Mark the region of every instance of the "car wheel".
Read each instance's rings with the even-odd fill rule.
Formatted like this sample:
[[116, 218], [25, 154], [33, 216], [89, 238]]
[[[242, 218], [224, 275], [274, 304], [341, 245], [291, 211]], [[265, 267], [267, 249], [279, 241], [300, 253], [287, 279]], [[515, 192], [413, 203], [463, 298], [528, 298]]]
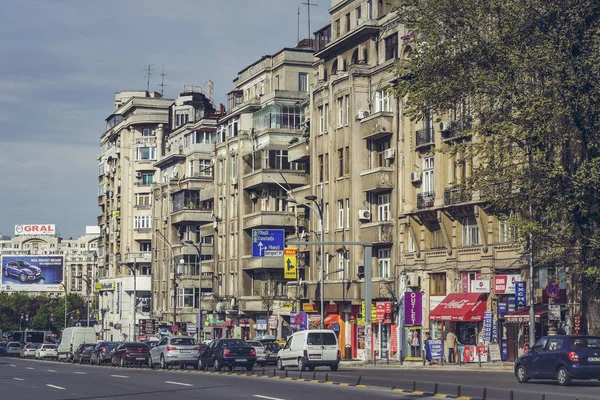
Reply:
[[338, 364], [332, 364], [334, 365], [330, 365], [330, 370], [333, 371], [337, 371], [339, 366]]
[[216, 359], [214, 363], [214, 367], [215, 371], [222, 371], [220, 370], [224, 367], [223, 366], [222, 362], [218, 359]]
[[165, 368], [166, 370], [167, 365], [166, 363], [163, 355], [161, 355], [160, 360], [160, 368], [164, 370]]
[[180, 369], [181, 370], [185, 370], [187, 366], [185, 364], [181, 364], [179, 365]]
[[100, 357], [97, 357], [96, 359], [96, 363], [99, 367], [101, 364], [101, 362]]
[[206, 369], [206, 367], [203, 363], [201, 359], [199, 357], [197, 365], [197, 369], [202, 371]]
[[125, 362], [124, 358], [121, 358], [120, 360], [120, 364], [121, 368], [125, 368], [126, 365]]
[[519, 383], [526, 383], [530, 380], [529, 379], [527, 375], [525, 367], [523, 365], [519, 365], [517, 368], [516, 373], [516, 377]]
[[277, 368], [280, 370], [284, 370], [285, 368], [282, 362], [282, 360], [283, 359], [279, 358], [277, 360]]
[[25, 274], [24, 273], [20, 273], [19, 278], [20, 281], [22, 282], [26, 282], [27, 280], [27, 278]]
[[297, 365], [298, 371], [305, 371], [306, 369], [306, 365], [304, 364], [304, 360], [301, 358], [299, 358], [298, 361], [298, 367]]
[[557, 372], [557, 380], [559, 385], [562, 386], [567, 386], [571, 384], [572, 379], [565, 367], [560, 367]]

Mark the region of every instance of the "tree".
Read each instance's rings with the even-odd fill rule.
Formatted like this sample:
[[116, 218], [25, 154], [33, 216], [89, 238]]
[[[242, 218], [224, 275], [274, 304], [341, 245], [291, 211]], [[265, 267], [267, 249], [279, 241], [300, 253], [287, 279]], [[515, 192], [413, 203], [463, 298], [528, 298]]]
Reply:
[[509, 220], [518, 230], [524, 254], [533, 249], [535, 266], [568, 266], [573, 281], [580, 283], [583, 317], [589, 333], [600, 333], [599, 277], [600, 273], [600, 88], [600, 2], [593, 0], [465, 0], [460, 2], [441, 0], [406, 0], [397, 10], [400, 19], [410, 33], [412, 52], [398, 64], [396, 94], [402, 98], [404, 114], [416, 121], [437, 114], [438, 121], [451, 115], [457, 121], [456, 142], [440, 151], [461, 153], [465, 162], [474, 161], [473, 177], [465, 183], [465, 190], [480, 190], [490, 212]]

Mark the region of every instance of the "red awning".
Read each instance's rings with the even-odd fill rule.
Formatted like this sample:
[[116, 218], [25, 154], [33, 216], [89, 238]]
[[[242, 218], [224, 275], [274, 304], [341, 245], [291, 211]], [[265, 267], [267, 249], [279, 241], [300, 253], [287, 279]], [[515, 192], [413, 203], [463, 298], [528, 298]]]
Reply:
[[429, 320], [446, 321], [483, 321], [483, 315], [487, 308], [486, 294], [476, 293], [453, 293], [446, 296], [444, 299], [429, 315]]
[[[504, 318], [506, 323], [519, 323], [530, 322], [529, 313], [530, 307], [528, 306], [518, 310], [505, 315]], [[535, 321], [540, 322], [541, 316], [547, 313], [548, 309], [546, 305], [540, 304], [536, 304], [534, 307]]]
[[339, 315], [337, 314], [328, 314], [325, 318], [324, 324], [327, 325], [339, 324]]

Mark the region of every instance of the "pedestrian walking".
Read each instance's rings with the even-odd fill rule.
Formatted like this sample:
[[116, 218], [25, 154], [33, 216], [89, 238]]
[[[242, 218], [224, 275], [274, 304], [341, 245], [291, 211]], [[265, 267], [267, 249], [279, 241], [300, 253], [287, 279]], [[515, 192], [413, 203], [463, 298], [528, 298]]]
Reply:
[[430, 343], [431, 339], [430, 334], [429, 332], [426, 332], [426, 338], [424, 342], [425, 346], [426, 354], [426, 359], [429, 365], [431, 365], [433, 364], [431, 351]]

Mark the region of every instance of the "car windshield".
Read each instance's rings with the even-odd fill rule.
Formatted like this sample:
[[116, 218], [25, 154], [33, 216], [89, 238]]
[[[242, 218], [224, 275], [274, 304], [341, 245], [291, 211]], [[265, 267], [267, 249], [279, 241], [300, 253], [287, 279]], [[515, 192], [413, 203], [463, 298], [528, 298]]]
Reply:
[[95, 346], [93, 344], [91, 345], [85, 345], [85, 349], [86, 351], [90, 351], [94, 349]]
[[318, 333], [308, 333], [307, 344], [310, 345], [337, 345], [335, 334], [331, 332], [326, 332]]
[[243, 341], [239, 339], [229, 339], [225, 340], [221, 340], [223, 341], [221, 342], [223, 347], [234, 346], [247, 346], [247, 344]]
[[14, 343], [10, 343], [9, 342], [8, 347], [14, 348], [15, 347], [21, 347], [19, 343], [13, 342]]
[[195, 345], [196, 343], [195, 339], [191, 338], [174, 338], [169, 342], [173, 345]]
[[575, 338], [571, 339], [571, 343], [573, 348], [576, 349], [600, 349], [600, 337], [583, 337], [579, 338]]
[[44, 345], [43, 348], [48, 349], [57, 349], [57, 346], [55, 345]]
[[20, 267], [24, 267], [32, 265], [28, 263], [29, 262], [23, 261], [18, 261], [16, 262]]
[[261, 343], [256, 341], [246, 341], [247, 345], [255, 347], [263, 347]]
[[278, 344], [274, 343], [267, 343], [266, 345], [265, 343], [265, 348], [269, 350], [270, 351], [278, 351], [280, 347]]
[[130, 343], [126, 343], [125, 346], [126, 348], [131, 349], [149, 349], [149, 347], [148, 345], [144, 343], [139, 343], [134, 342]]

